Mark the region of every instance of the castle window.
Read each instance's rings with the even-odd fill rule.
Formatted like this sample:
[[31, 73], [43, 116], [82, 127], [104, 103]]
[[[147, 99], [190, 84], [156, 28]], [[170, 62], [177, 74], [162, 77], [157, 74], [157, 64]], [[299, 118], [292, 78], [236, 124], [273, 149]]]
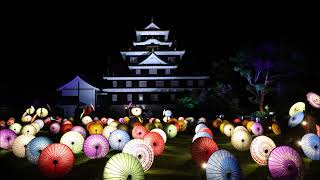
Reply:
[[139, 94], [138, 97], [139, 97], [139, 101], [143, 101], [143, 94]]
[[117, 94], [112, 94], [112, 100], [113, 102], [117, 101]]
[[149, 69], [149, 74], [157, 74], [157, 69]]
[[171, 81], [171, 87], [178, 87], [179, 85], [179, 81]]
[[165, 69], [165, 74], [168, 75], [170, 74], [170, 69]]
[[126, 87], [132, 87], [132, 81], [126, 81]]
[[164, 87], [164, 81], [156, 81], [156, 87]]
[[136, 57], [130, 57], [130, 63], [137, 63], [138, 62], [138, 58]]
[[117, 81], [116, 81], [111, 82], [113, 83], [113, 87], [117, 87]]
[[139, 81], [139, 87], [147, 87], [147, 81]]
[[140, 69], [136, 69], [136, 74], [139, 75], [141, 74], [141, 70]]
[[187, 82], [187, 86], [191, 87], [192, 85], [193, 87], [193, 80], [188, 80]]
[[151, 101], [159, 101], [158, 94], [151, 94], [150, 97]]
[[132, 101], [132, 94], [127, 94], [127, 101]]

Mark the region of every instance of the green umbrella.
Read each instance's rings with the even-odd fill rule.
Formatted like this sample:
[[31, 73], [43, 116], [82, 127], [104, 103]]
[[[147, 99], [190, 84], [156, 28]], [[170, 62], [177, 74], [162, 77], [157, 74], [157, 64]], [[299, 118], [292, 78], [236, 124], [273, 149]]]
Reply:
[[177, 130], [176, 126], [172, 124], [169, 124], [165, 126], [165, 130], [164, 130], [166, 134], [168, 137], [169, 138], [174, 138], [177, 134]]

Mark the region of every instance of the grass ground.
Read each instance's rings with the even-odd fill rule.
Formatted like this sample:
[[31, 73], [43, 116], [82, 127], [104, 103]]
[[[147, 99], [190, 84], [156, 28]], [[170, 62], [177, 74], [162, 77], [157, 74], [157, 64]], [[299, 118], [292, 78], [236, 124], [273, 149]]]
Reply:
[[[168, 180], [172, 179], [177, 180], [190, 180], [205, 179], [205, 171], [201, 168], [196, 166], [192, 161], [190, 151], [191, 147], [192, 133], [187, 134], [179, 134], [176, 138], [168, 140], [166, 145], [164, 154], [155, 158], [154, 162], [150, 170], [145, 173], [145, 179], [150, 180]], [[10, 151], [0, 150], [0, 180], [11, 179], [15, 179], [19, 180], [24, 179], [34, 180], [39, 179], [46, 179], [41, 174], [37, 167], [29, 163], [27, 159], [18, 159]], [[253, 161], [249, 151], [241, 152], [236, 151], [232, 146], [229, 138], [217, 132], [214, 132], [215, 136], [214, 139], [217, 143], [220, 149], [225, 149], [233, 153], [239, 160], [243, 173], [244, 179], [271, 179], [267, 166], [260, 166]], [[89, 180], [102, 179], [104, 167], [109, 158], [117, 152], [111, 151], [106, 158], [95, 160], [90, 160], [83, 154], [77, 154], [75, 165], [70, 173], [64, 179], [87, 179]], [[318, 179], [320, 176], [320, 161], [312, 161], [308, 159], [301, 153], [304, 161], [305, 169], [305, 179]], [[269, 136], [276, 142], [277, 146], [284, 144], [287, 138], [284, 136], [277, 137], [270, 134]]]

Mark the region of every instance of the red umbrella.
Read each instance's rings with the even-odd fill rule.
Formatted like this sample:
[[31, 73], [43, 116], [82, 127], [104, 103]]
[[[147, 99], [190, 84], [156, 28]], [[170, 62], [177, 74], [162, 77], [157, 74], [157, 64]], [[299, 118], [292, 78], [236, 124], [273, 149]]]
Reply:
[[72, 168], [74, 164], [74, 156], [71, 149], [67, 146], [63, 144], [56, 143], [50, 145], [43, 150], [39, 158], [38, 162], [38, 166], [42, 173], [49, 178], [60, 178], [66, 175]]
[[143, 140], [145, 140], [152, 148], [155, 156], [161, 155], [164, 150], [165, 143], [161, 135], [155, 132], [150, 132], [144, 136]]
[[202, 128], [197, 132], [206, 132], [212, 136], [213, 136], [213, 135], [212, 131], [208, 128]]
[[143, 138], [148, 132], [148, 130], [143, 126], [135, 126], [132, 131], [132, 137], [135, 139], [143, 139]]
[[197, 138], [192, 144], [191, 152], [193, 161], [198, 165], [201, 166], [202, 164], [207, 162], [210, 157], [214, 152], [218, 150], [218, 147], [215, 141], [207, 137], [199, 137], [201, 138]]

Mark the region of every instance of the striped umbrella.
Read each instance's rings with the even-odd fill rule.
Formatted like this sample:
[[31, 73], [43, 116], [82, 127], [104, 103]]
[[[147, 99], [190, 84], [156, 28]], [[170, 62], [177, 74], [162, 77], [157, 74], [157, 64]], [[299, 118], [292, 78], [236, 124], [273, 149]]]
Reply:
[[144, 171], [147, 171], [151, 166], [153, 164], [154, 156], [153, 150], [151, 146], [145, 141], [141, 139], [133, 139], [128, 142], [123, 149], [122, 153], [127, 153], [132, 155], [137, 158], [140, 162], [142, 166]]
[[19, 123], [15, 123], [11, 125], [10, 124], [9, 129], [10, 129], [16, 133], [16, 134], [20, 134], [20, 130], [21, 132], [22, 127]]
[[224, 134], [229, 137], [231, 137], [234, 131], [234, 126], [231, 124], [226, 124], [223, 129]]
[[21, 135], [16, 138], [12, 144], [12, 148], [13, 154], [17, 157], [22, 158], [26, 157], [26, 149], [27, 145], [31, 140], [35, 138], [35, 136], [31, 135], [23, 134], [25, 135]]
[[117, 130], [113, 131], [110, 135], [109, 139], [109, 143], [112, 149], [117, 150], [123, 151], [122, 150], [126, 143], [130, 141], [130, 137], [128, 133], [126, 131], [120, 130]]
[[216, 179], [237, 180], [241, 179], [241, 172], [239, 163], [235, 156], [229, 152], [225, 150], [218, 150], [211, 155], [208, 161], [206, 169], [206, 175], [208, 180]]
[[60, 124], [56, 122], [55, 122], [51, 124], [49, 128], [51, 133], [54, 134], [56, 134], [60, 132]]
[[1, 130], [0, 131], [0, 148], [5, 149], [9, 149], [11, 148], [14, 141], [17, 137], [16, 133], [12, 130], [8, 129], [3, 129]]
[[71, 131], [75, 131], [79, 133], [84, 137], [82, 138], [86, 138], [87, 133], [86, 132], [85, 128], [81, 126], [76, 126], [72, 127]]
[[307, 157], [313, 160], [320, 160], [320, 136], [319, 138], [316, 134], [310, 133], [303, 135], [301, 142], [301, 146], [304, 153]]
[[151, 132], [155, 132], [159, 134], [160, 134], [166, 144], [167, 139], [167, 135], [166, 134], [162, 129], [156, 128], [154, 129], [152, 129]]
[[263, 134], [264, 130], [263, 131], [263, 127], [260, 123], [256, 122], [252, 125], [251, 130], [253, 134], [258, 136]]
[[32, 139], [28, 144], [26, 148], [26, 158], [33, 164], [38, 164], [38, 159], [42, 151], [48, 146], [54, 142], [47, 137], [37, 137], [33, 139]]
[[308, 92], [310, 93], [307, 93], [306, 98], [307, 96], [307, 102], [308, 100], [309, 104], [315, 108], [316, 108], [320, 109], [320, 96], [312, 92]]
[[43, 174], [49, 178], [53, 179], [54, 178], [60, 178], [64, 176], [70, 172], [74, 164], [75, 159], [71, 149], [67, 146], [63, 144], [55, 143], [54, 143], [45, 148], [41, 154], [40, 155], [38, 162], [38, 166], [40, 170]]
[[192, 158], [195, 163], [200, 166], [204, 163], [206, 163], [211, 155], [216, 151], [218, 150], [218, 147], [215, 141], [209, 138], [205, 137], [202, 137], [197, 139], [192, 143], [191, 152]]
[[252, 138], [248, 131], [240, 131], [242, 130], [234, 132], [231, 138], [231, 142], [234, 148], [239, 151], [244, 151], [249, 150], [252, 140]]
[[195, 133], [196, 133], [202, 128], [207, 128], [207, 126], [203, 123], [198, 124], [195, 128]]
[[198, 138], [203, 137], [207, 137], [211, 139], [212, 139], [212, 137], [209, 133], [205, 132], [200, 132], [196, 133], [193, 137], [192, 142], [193, 142]]
[[292, 148], [288, 146], [280, 146], [272, 150], [271, 154], [269, 156], [268, 163], [268, 167], [271, 175], [273, 179], [303, 179], [304, 169], [303, 161], [302, 160], [298, 152]]
[[148, 133], [148, 130], [143, 126], [135, 126], [132, 131], [132, 137], [135, 139], [143, 139], [143, 136]]
[[293, 105], [292, 106], [289, 111], [289, 113], [290, 117], [294, 116], [297, 112], [304, 112], [305, 110], [305, 103], [303, 102], [298, 102]]
[[268, 158], [271, 152], [276, 146], [272, 139], [266, 136], [259, 136], [255, 138], [254, 139], [251, 144], [250, 148], [250, 152], [252, 157], [254, 161], [260, 165], [267, 165]]
[[304, 117], [304, 113], [302, 112], [298, 112], [292, 116], [291, 117], [288, 122], [288, 126], [292, 128], [292, 127], [296, 127], [297, 126], [303, 121]]
[[113, 126], [106, 126], [103, 131], [102, 135], [108, 139], [109, 139], [110, 135], [113, 131], [117, 130], [117, 128]]
[[131, 155], [126, 153], [118, 153], [110, 158], [106, 164], [104, 169], [103, 178], [106, 180], [116, 180], [114, 179], [123, 180], [131, 179], [134, 180], [144, 180], [144, 171], [142, 166], [138, 159]]
[[33, 126], [29, 124], [30, 125], [26, 125], [22, 127], [21, 134], [34, 135], [38, 132], [37, 131], [34, 126]]
[[100, 135], [90, 135], [85, 141], [83, 147], [84, 152], [87, 157], [91, 159], [96, 159], [105, 157], [108, 154], [109, 150], [109, 143], [107, 139], [104, 136]]
[[66, 145], [71, 149], [74, 154], [77, 154], [81, 152], [83, 148], [84, 139], [82, 135], [79, 133], [74, 131], [70, 131], [66, 133], [61, 137], [60, 142], [61, 144], [65, 144]]
[[177, 134], [178, 131], [175, 125], [171, 124], [167, 124], [164, 129], [165, 132], [168, 138], [174, 138]]
[[155, 156], [161, 155], [163, 153], [165, 145], [164, 141], [160, 134], [159, 134], [155, 132], [150, 132], [144, 136], [143, 140], [145, 140], [152, 148]]

